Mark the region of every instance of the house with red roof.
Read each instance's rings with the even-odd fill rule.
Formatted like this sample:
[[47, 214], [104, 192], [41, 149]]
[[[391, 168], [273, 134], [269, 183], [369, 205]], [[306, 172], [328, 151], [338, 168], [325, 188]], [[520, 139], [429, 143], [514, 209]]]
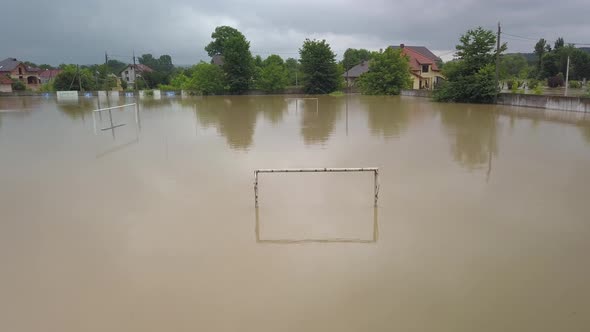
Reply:
[[0, 76], [7, 76], [14, 80], [18, 80], [24, 83], [28, 89], [37, 90], [40, 86], [40, 79], [39, 74], [41, 70], [38, 68], [31, 67], [26, 65], [22, 62], [14, 58], [8, 58], [0, 61]]
[[40, 72], [39, 76], [42, 84], [48, 83], [54, 80], [56, 76], [60, 74], [63, 70], [59, 69], [45, 69]]
[[[406, 46], [402, 44], [399, 46], [389, 46], [394, 49], [401, 49], [402, 54], [408, 57], [412, 82], [412, 89], [427, 89], [432, 90], [440, 81], [445, 79], [436, 63], [441, 60], [438, 57], [424, 46]], [[355, 86], [358, 79], [361, 75], [369, 70], [370, 61], [364, 61], [347, 71], [341, 76], [346, 80], [348, 88]]]
[[[427, 89], [432, 90], [438, 84], [445, 79], [436, 63], [440, 59], [424, 46], [406, 46], [402, 43], [399, 48], [404, 55], [408, 57], [413, 84], [412, 89]], [[398, 48], [398, 47], [392, 47], [393, 48]]]

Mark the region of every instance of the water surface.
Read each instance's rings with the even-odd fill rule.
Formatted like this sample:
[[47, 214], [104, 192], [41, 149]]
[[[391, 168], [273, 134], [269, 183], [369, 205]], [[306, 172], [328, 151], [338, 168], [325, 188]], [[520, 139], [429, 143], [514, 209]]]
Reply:
[[[140, 124], [136, 123], [133, 109], [112, 112], [114, 124], [125, 125], [109, 131], [108, 114], [92, 118], [97, 99], [66, 102], [40, 98], [0, 98], [0, 331], [393, 331], [586, 331], [590, 325], [590, 267], [586, 257], [590, 249], [590, 117], [579, 114], [485, 105], [437, 104], [425, 99], [402, 97], [324, 97], [296, 102], [282, 96], [242, 97], [165, 98], [139, 101]], [[373, 175], [362, 173], [316, 174], [262, 174], [260, 180], [260, 208], [254, 209], [253, 170], [260, 168], [294, 168], [299, 167], [380, 167], [379, 208], [373, 209]], [[124, 104], [135, 101], [123, 98], [102, 105]]]

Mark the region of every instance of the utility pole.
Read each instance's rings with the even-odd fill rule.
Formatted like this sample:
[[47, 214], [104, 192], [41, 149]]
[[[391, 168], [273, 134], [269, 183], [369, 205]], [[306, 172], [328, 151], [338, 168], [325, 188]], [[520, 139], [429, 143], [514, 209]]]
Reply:
[[134, 91], [137, 92], [137, 82], [136, 78], [137, 76], [136, 59], [135, 54], [133, 49], [133, 71], [134, 87]]
[[[105, 53], [105, 83], [108, 83], [108, 56], [106, 50]], [[108, 90], [108, 86], [104, 89], [107, 90]], [[98, 83], [97, 85], [97, 89], [99, 89], [98, 87]]]
[[496, 71], [495, 76], [496, 90], [496, 94], [494, 100], [495, 104], [497, 102], [499, 85], [499, 74], [500, 54], [500, 46], [501, 26], [499, 21], [498, 23], [497, 38], [496, 59]]
[[77, 70], [78, 81], [79, 85], [79, 89], [80, 93], [82, 91], [81, 80], [79, 68], [79, 67], [78, 63], [76, 66]]
[[565, 88], [565, 96], [569, 95], [568, 94], [569, 76], [570, 58], [570, 57], [568, 54], [567, 61], [566, 75]]

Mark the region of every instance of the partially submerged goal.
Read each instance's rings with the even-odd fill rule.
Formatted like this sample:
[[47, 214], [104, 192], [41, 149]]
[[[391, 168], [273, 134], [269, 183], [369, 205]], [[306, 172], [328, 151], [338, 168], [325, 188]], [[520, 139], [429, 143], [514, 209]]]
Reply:
[[130, 107], [134, 107], [135, 112], [135, 121], [138, 126], [139, 124], [139, 116], [137, 107], [137, 103], [132, 103], [116, 106], [104, 108], [100, 108], [92, 111], [94, 112], [92, 114], [93, 116], [94, 129], [96, 135], [97, 133], [97, 125], [95, 117], [95, 113], [99, 113], [99, 117], [103, 112], [108, 112], [109, 117], [109, 121], [110, 127], [100, 128], [101, 131], [112, 130], [118, 127], [121, 127], [126, 125], [125, 123], [119, 124], [115, 124], [113, 121], [112, 110], [123, 109]]
[[379, 190], [379, 168], [375, 167], [366, 167], [364, 168], [297, 168], [275, 169], [258, 169], [254, 171], [254, 185], [255, 203], [255, 207], [258, 208], [258, 199], [259, 173], [307, 173], [311, 172], [315, 173], [320, 172], [374, 172], [374, 206], [377, 207]]

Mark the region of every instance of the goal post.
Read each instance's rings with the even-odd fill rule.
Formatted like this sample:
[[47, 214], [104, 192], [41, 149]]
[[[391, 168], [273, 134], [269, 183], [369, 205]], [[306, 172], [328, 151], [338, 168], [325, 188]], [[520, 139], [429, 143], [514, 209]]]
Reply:
[[377, 207], [379, 190], [379, 167], [365, 167], [363, 168], [295, 168], [273, 169], [258, 169], [254, 171], [254, 187], [255, 203], [255, 207], [258, 208], [258, 199], [259, 173], [307, 173], [330, 172], [374, 172], [374, 206]]
[[124, 109], [130, 107], [134, 108], [135, 121], [138, 126], [139, 124], [139, 111], [136, 103], [131, 103], [117, 106], [95, 109], [92, 113], [93, 117], [94, 131], [97, 135], [97, 125], [95, 115], [97, 112], [99, 115], [103, 112], [108, 112], [109, 117], [110, 127], [103, 128], [99, 129], [102, 131], [114, 129], [118, 127], [124, 126], [126, 124], [114, 124], [111, 110]]

